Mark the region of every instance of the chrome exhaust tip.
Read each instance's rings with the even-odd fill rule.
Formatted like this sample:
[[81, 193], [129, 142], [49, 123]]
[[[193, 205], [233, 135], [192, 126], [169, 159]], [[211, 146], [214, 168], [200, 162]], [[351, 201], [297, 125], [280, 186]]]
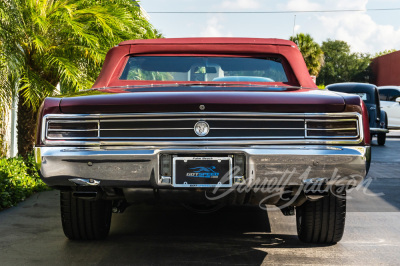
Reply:
[[303, 190], [306, 197], [310, 200], [317, 200], [329, 194], [329, 188], [327, 185], [327, 181], [329, 181], [325, 178], [309, 178], [311, 179], [306, 179], [302, 181], [303, 183]]
[[99, 180], [91, 179], [73, 178], [75, 179], [68, 179], [68, 180], [76, 185], [81, 186], [98, 186], [100, 185], [100, 181]]
[[86, 200], [95, 200], [99, 199], [100, 195], [98, 192], [92, 191], [75, 191], [72, 193], [73, 197]]

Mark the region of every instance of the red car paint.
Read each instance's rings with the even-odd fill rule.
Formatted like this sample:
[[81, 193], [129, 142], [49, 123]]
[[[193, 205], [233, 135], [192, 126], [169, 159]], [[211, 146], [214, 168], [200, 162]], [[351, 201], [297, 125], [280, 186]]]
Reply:
[[[342, 96], [332, 92], [318, 90], [308, 72], [301, 54], [296, 45], [292, 41], [274, 39], [236, 38], [178, 38], [172, 39], [138, 40], [122, 42], [108, 52], [100, 74], [91, 91], [81, 93], [74, 97], [47, 98], [42, 105], [39, 117], [49, 114], [66, 113], [74, 114], [103, 113], [170, 112], [197, 112], [200, 104], [206, 106], [206, 111], [213, 112], [264, 112], [295, 113], [325, 113], [351, 111], [362, 113], [362, 104], [357, 96]], [[232, 57], [278, 55], [284, 58], [283, 64], [287, 73], [289, 82], [280, 82], [270, 83], [252, 82], [251, 86], [245, 82], [233, 82], [234, 87], [222, 85], [218, 82], [197, 82], [198, 89], [194, 91], [188, 86], [186, 91], [178, 86], [194, 82], [120, 80], [119, 77], [130, 55], [141, 56], [145, 55], [194, 56], [227, 56]], [[36, 144], [41, 145], [40, 135], [36, 137]], [[39, 118], [38, 129], [42, 126]], [[368, 125], [364, 130], [368, 131]]]
[[[127, 60], [130, 55], [142, 56], [147, 55], [192, 56], [200, 55], [205, 56], [227, 56], [231, 57], [256, 56], [277, 55], [282, 56], [285, 60], [285, 66], [289, 78], [292, 82], [286, 85], [299, 86], [309, 88], [317, 88], [310, 76], [302, 56], [295, 43], [286, 40], [272, 39], [240, 38], [174, 38], [170, 39], [138, 40], [122, 42], [118, 46], [111, 49], [107, 55], [101, 73], [92, 88], [100, 88], [116, 86], [121, 86], [145, 84], [156, 84], [175, 83], [177, 82], [157, 81], [132, 81], [120, 80], [119, 77]], [[277, 85], [283, 85], [281, 82]], [[207, 82], [212, 84], [214, 82]]]

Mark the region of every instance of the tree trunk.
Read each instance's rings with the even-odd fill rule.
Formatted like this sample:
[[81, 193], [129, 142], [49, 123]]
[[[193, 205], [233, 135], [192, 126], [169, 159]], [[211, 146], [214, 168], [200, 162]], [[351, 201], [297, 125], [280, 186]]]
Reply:
[[18, 113], [17, 123], [18, 137], [18, 153], [26, 159], [27, 155], [33, 151], [33, 147], [35, 140], [36, 129], [37, 119], [37, 114], [38, 110], [34, 110], [26, 104], [25, 105], [25, 100], [22, 96], [21, 92], [19, 92]]

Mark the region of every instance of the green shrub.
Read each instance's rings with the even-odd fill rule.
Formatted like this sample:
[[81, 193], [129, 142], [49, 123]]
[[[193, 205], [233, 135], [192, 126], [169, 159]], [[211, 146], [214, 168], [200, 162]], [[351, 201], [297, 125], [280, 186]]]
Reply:
[[318, 85], [318, 88], [322, 90], [326, 89], [325, 88], [325, 85]]
[[40, 179], [37, 169], [35, 167], [33, 156], [29, 155], [25, 161], [22, 157], [12, 158], [0, 158], [0, 210], [11, 207], [24, 200], [32, 194], [36, 192], [47, 190], [50, 189]]

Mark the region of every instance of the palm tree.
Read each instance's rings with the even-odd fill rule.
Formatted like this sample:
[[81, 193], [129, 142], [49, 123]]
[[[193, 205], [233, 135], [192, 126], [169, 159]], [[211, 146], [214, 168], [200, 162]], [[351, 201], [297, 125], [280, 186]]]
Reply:
[[321, 68], [324, 63], [324, 55], [322, 50], [320, 46], [313, 39], [309, 34], [300, 33], [295, 36], [290, 37], [290, 40], [296, 43], [300, 50], [302, 54], [310, 74], [310, 75], [317, 76]]
[[90, 88], [99, 72], [106, 53], [110, 48], [123, 40], [153, 37], [157, 35], [157, 31], [140, 14], [140, 10], [135, 1], [129, 0], [0, 0], [0, 93], [1, 99], [6, 100], [14, 93], [19, 93], [19, 107], [18, 126], [19, 136], [24, 139], [19, 139], [19, 153], [24, 154], [32, 148], [36, 119], [36, 112], [44, 98], [56, 94], [56, 84], [61, 84], [61, 93], [68, 93]]

